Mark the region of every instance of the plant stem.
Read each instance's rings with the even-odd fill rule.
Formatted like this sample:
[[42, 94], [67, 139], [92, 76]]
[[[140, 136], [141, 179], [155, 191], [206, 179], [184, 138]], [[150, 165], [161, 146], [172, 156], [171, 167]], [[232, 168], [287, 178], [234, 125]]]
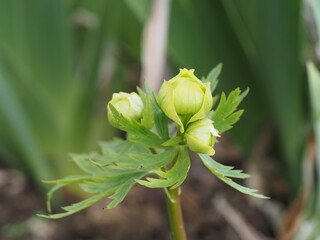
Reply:
[[186, 236], [183, 219], [181, 208], [180, 199], [180, 188], [178, 187], [179, 188], [171, 189], [165, 188], [165, 193], [167, 205], [167, 208], [170, 224], [173, 240], [187, 240]]

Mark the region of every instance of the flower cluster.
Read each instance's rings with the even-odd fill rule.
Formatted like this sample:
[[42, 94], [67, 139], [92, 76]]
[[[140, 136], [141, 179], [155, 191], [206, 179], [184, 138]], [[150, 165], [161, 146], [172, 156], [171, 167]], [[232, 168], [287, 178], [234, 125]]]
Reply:
[[[222, 65], [220, 64], [211, 70], [207, 77], [200, 81], [194, 74], [194, 70], [181, 69], [179, 74], [171, 79], [163, 82], [158, 94], [153, 93], [147, 86], [145, 92], [137, 88], [138, 93], [126, 93], [122, 92], [113, 94], [111, 101], [107, 104], [108, 119], [111, 125], [128, 133], [127, 140], [116, 138], [110, 141], [100, 143], [101, 153], [95, 152], [88, 154], [72, 154], [71, 159], [87, 174], [83, 175], [69, 176], [63, 179], [44, 181], [54, 185], [48, 194], [48, 200], [52, 198], [52, 194], [60, 188], [70, 184], [76, 184], [84, 191], [93, 195], [84, 200], [63, 208], [65, 212], [39, 216], [52, 219], [68, 216], [86, 208], [106, 197], [111, 199], [105, 209], [111, 209], [121, 203], [130, 190], [136, 183], [151, 188], [164, 188], [168, 203], [176, 204], [180, 192], [179, 187], [186, 180], [191, 164], [188, 149], [196, 153], [206, 168], [225, 183], [243, 193], [260, 198], [267, 198], [254, 190], [243, 186], [235, 182], [232, 178], [243, 179], [251, 176], [229, 166], [225, 166], [217, 162], [209, 156], [215, 153], [213, 147], [217, 138], [221, 134], [230, 129], [241, 117], [243, 110], [236, 109], [249, 91], [242, 92], [238, 87], [227, 95], [222, 92], [220, 96], [220, 100], [214, 110], [212, 94], [217, 84]], [[51, 213], [50, 203], [48, 202], [48, 209]]]
[[[212, 120], [206, 117], [211, 110], [213, 102], [210, 87], [210, 82], [204, 83], [194, 75], [194, 70], [180, 69], [180, 73], [168, 81], [164, 81], [159, 91], [157, 98], [157, 103], [166, 116], [177, 124], [177, 136], [184, 140], [179, 144], [186, 144], [193, 151], [199, 153], [204, 153], [210, 155], [214, 154], [213, 147], [216, 139], [219, 135], [213, 124]], [[111, 125], [115, 127], [120, 127], [114, 116], [110, 108], [111, 104], [121, 114], [130, 121], [140, 121], [145, 107], [140, 95], [133, 93], [125, 93], [121, 92], [113, 94], [112, 99], [107, 105], [108, 113], [108, 119]]]

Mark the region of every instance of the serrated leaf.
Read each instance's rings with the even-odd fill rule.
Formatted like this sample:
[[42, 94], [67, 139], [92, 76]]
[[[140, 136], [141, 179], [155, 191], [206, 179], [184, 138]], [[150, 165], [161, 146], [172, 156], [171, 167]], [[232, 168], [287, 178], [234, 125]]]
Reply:
[[232, 114], [227, 118], [221, 121], [216, 124], [214, 124], [215, 128], [217, 129], [219, 133], [222, 133], [226, 131], [231, 129], [236, 122], [239, 121], [239, 120], [241, 116], [244, 112], [244, 110], [238, 110], [238, 111]]
[[180, 146], [178, 155], [176, 161], [170, 170], [166, 171], [159, 170], [155, 171], [154, 172], [161, 178], [155, 178], [147, 177], [146, 180], [136, 180], [139, 184], [152, 188], [162, 188], [169, 187], [172, 189], [178, 187], [182, 184], [186, 177], [190, 167], [190, 160], [187, 148], [185, 147], [181, 147]]
[[112, 164], [121, 168], [122, 169], [130, 169], [134, 170], [138, 168], [140, 166], [139, 162], [135, 161], [128, 156], [130, 154], [136, 154], [147, 153], [145, 154], [151, 153], [150, 149], [145, 146], [141, 144], [133, 143], [129, 141], [121, 140], [123, 141], [118, 141], [118, 143], [116, 144], [112, 144], [112, 147], [109, 147], [108, 143], [101, 143], [101, 145], [103, 149], [103, 154], [104, 158], [108, 158], [107, 165], [104, 165], [103, 162], [99, 163], [95, 163], [103, 167]]
[[173, 161], [173, 160], [176, 156], [178, 152], [177, 148], [173, 148], [171, 149], [166, 151], [158, 154], [129, 154], [130, 157], [134, 160], [140, 163], [140, 170], [149, 171], [149, 170], [158, 169], [168, 164]]
[[198, 154], [200, 158], [206, 167], [215, 175], [224, 182], [230, 186], [243, 193], [246, 194], [259, 198], [267, 199], [269, 198], [265, 196], [257, 193], [256, 194], [257, 190], [248, 188], [241, 185], [235, 182], [231, 179], [228, 177], [237, 178], [241, 178], [241, 179], [250, 177], [250, 175], [244, 173], [243, 174], [241, 170], [233, 170], [233, 167], [227, 166], [225, 166], [215, 161], [209, 156], [205, 154]]
[[145, 127], [139, 124], [137, 121], [133, 120], [131, 121], [129, 120], [116, 110], [112, 104], [110, 104], [110, 109], [112, 112], [114, 117], [118, 122], [120, 126], [120, 129], [129, 133], [130, 134], [129, 138], [132, 142], [141, 143], [147, 146], [152, 147], [161, 147], [163, 140], [158, 136]]
[[136, 182], [132, 178], [132, 182], [128, 182], [124, 184], [119, 188], [117, 189], [113, 195], [108, 198], [113, 199], [113, 201], [112, 201], [107, 205], [106, 209], [111, 209], [115, 207], [121, 202], [122, 202], [125, 197]]
[[37, 215], [40, 217], [51, 219], [57, 219], [71, 215], [84, 209], [90, 206], [109, 195], [110, 193], [108, 192], [97, 195], [95, 195], [77, 203], [76, 203], [64, 208], [67, 212], [55, 214], [46, 215], [40, 214]]
[[89, 154], [70, 154], [71, 159], [75, 162], [80, 169], [87, 173], [94, 175], [102, 175], [105, 173], [103, 169], [103, 168], [100, 167], [94, 164], [92, 164], [92, 161], [99, 162], [104, 162], [111, 159], [102, 158], [101, 154], [95, 153], [91, 153]]
[[227, 177], [239, 178], [242, 179], [248, 178], [251, 176], [248, 174], [242, 173], [242, 170], [233, 170], [234, 167], [230, 166], [226, 166], [221, 164], [217, 162], [209, 156], [205, 154], [199, 154], [200, 157], [202, 161], [205, 165], [210, 171], [215, 171], [215, 172]]
[[120, 172], [116, 174], [111, 176], [107, 176], [103, 179], [91, 179], [80, 184], [80, 187], [85, 191], [91, 193], [101, 193], [106, 191], [110, 191], [116, 190], [120, 186], [125, 183], [129, 181], [132, 182], [132, 179], [140, 178], [142, 176], [146, 174], [147, 173], [135, 171], [120, 171]]
[[220, 63], [210, 71], [208, 75], [204, 80], [204, 82], [209, 82], [211, 83], [210, 88], [210, 89], [212, 93], [215, 89], [218, 83], [218, 76], [220, 75], [223, 65], [224, 64]]
[[237, 88], [229, 94], [228, 99], [225, 94], [226, 93], [222, 93], [218, 107], [216, 109], [213, 114], [211, 119], [214, 121], [214, 125], [220, 134], [232, 128], [232, 125], [238, 121], [240, 117], [243, 113], [243, 109], [236, 112], [234, 112], [237, 108], [243, 99], [247, 94], [248, 92], [248, 88], [242, 95], [241, 93], [241, 89]]
[[58, 180], [54, 181], [50, 181], [50, 183], [60, 183], [54, 187], [50, 192], [50, 197], [53, 192], [57, 190], [63, 186], [67, 183], [80, 183], [81, 188], [91, 193], [96, 193], [95, 195], [77, 203], [61, 208], [67, 212], [50, 215], [38, 215], [46, 218], [55, 219], [65, 217], [82, 210], [90, 206], [105, 197], [111, 196], [108, 198], [113, 199], [108, 206], [108, 208], [114, 207], [120, 203], [135, 183], [137, 179], [144, 177], [147, 173], [135, 171], [121, 171], [123, 172], [117, 175], [107, 176], [95, 176], [78, 178], [67, 179]]

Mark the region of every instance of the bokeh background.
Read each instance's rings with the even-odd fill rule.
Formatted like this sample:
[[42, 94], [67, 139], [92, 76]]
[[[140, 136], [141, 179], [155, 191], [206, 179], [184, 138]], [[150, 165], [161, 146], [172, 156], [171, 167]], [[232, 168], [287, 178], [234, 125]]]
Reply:
[[[0, 239], [113, 239], [170, 239], [162, 192], [137, 186], [117, 209], [106, 211], [101, 210], [104, 204], [93, 207], [74, 216], [55, 221], [40, 219], [34, 214], [45, 211], [45, 194], [48, 189], [40, 180], [59, 178], [78, 171], [68, 159], [68, 152], [78, 153], [97, 150], [98, 142], [122, 135], [107, 123], [105, 106], [114, 91], [133, 91], [145, 81], [156, 91], [162, 81], [177, 74], [179, 68], [194, 68], [198, 77], [204, 76], [219, 63], [224, 63], [217, 93], [228, 92], [237, 87], [251, 90], [241, 106], [246, 111], [239, 123], [227, 134], [223, 136], [217, 147], [216, 160], [242, 168], [255, 176], [243, 184], [257, 188], [266, 195], [271, 196], [271, 200], [257, 200], [242, 195], [220, 183], [194, 160], [190, 175], [182, 190], [188, 236], [192, 239], [218, 239], [247, 240], [278, 239], [313, 240], [320, 239], [320, 73], [320, 1], [314, 0], [143, 0], [1, 0], [0, 5]], [[81, 199], [83, 194], [73, 189], [65, 189], [55, 201], [55, 207]]]

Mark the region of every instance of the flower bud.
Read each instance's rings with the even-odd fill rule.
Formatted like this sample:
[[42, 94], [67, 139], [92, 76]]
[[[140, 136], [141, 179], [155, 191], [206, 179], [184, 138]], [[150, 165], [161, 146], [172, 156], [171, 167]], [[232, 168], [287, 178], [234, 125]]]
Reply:
[[205, 118], [194, 122], [189, 125], [186, 131], [185, 136], [187, 143], [187, 144], [192, 151], [199, 153], [204, 153], [210, 155], [214, 155], [215, 152], [213, 148], [216, 139], [219, 135], [213, 125], [213, 121], [207, 118]]
[[[195, 121], [201, 119], [206, 116], [211, 109], [212, 105], [212, 97], [210, 89], [210, 82], [204, 83], [197, 78], [194, 74], [194, 70], [180, 69], [180, 73], [168, 81], [164, 81], [160, 89], [158, 96], [158, 102], [160, 107], [166, 115], [174, 121], [180, 126], [181, 132], [184, 132], [184, 125]], [[181, 119], [187, 117], [188, 121], [187, 123], [183, 124]]]
[[108, 119], [111, 125], [115, 127], [119, 127], [118, 123], [114, 117], [112, 112], [110, 109], [109, 104], [111, 103], [116, 109], [116, 110], [129, 120], [139, 120], [142, 116], [142, 114], [144, 107], [143, 103], [140, 97], [137, 93], [132, 93], [128, 94], [128, 93], [121, 92], [119, 93], [114, 93], [111, 100], [108, 104], [107, 106], [108, 114]]

